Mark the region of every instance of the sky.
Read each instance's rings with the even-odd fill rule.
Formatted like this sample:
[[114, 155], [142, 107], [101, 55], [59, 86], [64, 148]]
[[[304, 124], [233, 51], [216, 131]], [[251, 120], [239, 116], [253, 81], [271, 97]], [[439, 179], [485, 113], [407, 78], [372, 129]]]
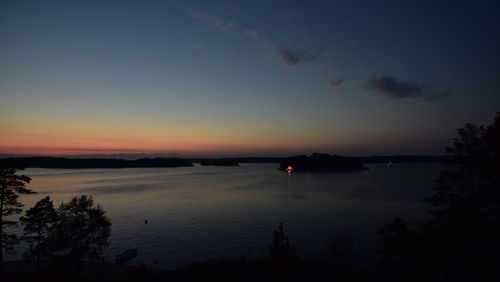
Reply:
[[350, 155], [441, 154], [455, 135], [455, 130], [468, 122], [490, 124], [500, 107], [500, 6], [497, 1], [148, 1], [2, 1], [0, 6], [0, 154], [57, 155], [115, 154], [215, 155], [228, 156], [280, 156], [316, 152]]

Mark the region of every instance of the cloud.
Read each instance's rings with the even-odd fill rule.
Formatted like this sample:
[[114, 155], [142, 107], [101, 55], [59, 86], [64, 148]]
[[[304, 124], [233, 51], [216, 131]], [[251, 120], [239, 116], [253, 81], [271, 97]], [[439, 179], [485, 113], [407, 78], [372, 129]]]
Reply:
[[338, 86], [345, 82], [346, 81], [342, 78], [331, 78], [329, 82], [331, 86], [336, 87], [334, 86]]
[[228, 32], [232, 31], [236, 29], [236, 25], [232, 22], [224, 20], [215, 16], [208, 14], [201, 13], [193, 10], [189, 10], [190, 15], [194, 18], [197, 19], [204, 21], [218, 30], [222, 32]]
[[421, 101], [425, 102], [429, 102], [435, 100], [439, 98], [450, 96], [452, 93], [453, 92], [449, 89], [443, 91], [430, 95], [429, 95], [421, 100]]
[[259, 34], [256, 30], [250, 29], [246, 29], [241, 33], [244, 35], [254, 40], [260, 39], [259, 38]]
[[203, 13], [193, 10], [189, 10], [189, 15], [193, 18], [204, 22], [210, 26], [221, 32], [234, 34], [246, 37], [253, 40], [257, 40], [261, 37], [257, 30], [249, 28], [245, 29], [240, 28], [234, 23], [230, 21], [225, 20], [210, 14]]
[[284, 47], [277, 47], [273, 44], [265, 39], [256, 29], [248, 28], [244, 29], [231, 21], [227, 21], [223, 19], [208, 13], [204, 13], [190, 9], [188, 14], [193, 18], [203, 22], [221, 32], [244, 37], [261, 42], [264, 47], [269, 48], [274, 51], [282, 63], [293, 66], [296, 65], [301, 65], [305, 63], [317, 60], [325, 49], [323, 43], [315, 50], [309, 50], [307, 51]]
[[365, 84], [365, 89], [373, 91], [389, 97], [395, 99], [400, 99], [412, 97], [420, 97], [424, 95], [424, 93], [428, 87], [428, 85], [424, 84], [406, 81], [402, 81], [397, 78], [389, 76], [372, 76]]
[[276, 49], [276, 53], [279, 57], [282, 62], [288, 65], [299, 65], [308, 62], [317, 60], [324, 49], [325, 48], [321, 47], [319, 49], [313, 52], [306, 52], [299, 50], [294, 50], [287, 48], [278, 48]]
[[429, 102], [439, 98], [448, 96], [453, 92], [449, 89], [438, 93], [429, 93], [430, 84], [412, 82], [408, 81], [403, 81], [397, 78], [389, 76], [382, 76], [374, 75], [364, 85], [365, 89], [370, 90], [394, 99], [415, 98], [419, 102]]
[[277, 48], [277, 53], [279, 56], [282, 62], [289, 65], [297, 65], [302, 63], [301, 60], [298, 55], [294, 54], [291, 50], [282, 48], [278, 49]]

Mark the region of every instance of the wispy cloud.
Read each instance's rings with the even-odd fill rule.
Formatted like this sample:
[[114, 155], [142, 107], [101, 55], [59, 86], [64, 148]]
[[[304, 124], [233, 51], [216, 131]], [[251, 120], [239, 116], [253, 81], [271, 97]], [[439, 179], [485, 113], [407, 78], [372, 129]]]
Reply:
[[364, 85], [365, 89], [375, 92], [393, 99], [398, 99], [413, 98], [417, 99], [417, 102], [428, 102], [443, 97], [445, 97], [451, 94], [451, 90], [447, 90], [437, 93], [432, 93], [429, 91], [431, 86], [430, 84], [405, 81], [399, 79], [391, 76], [385, 76], [375, 75], [368, 79]]
[[298, 55], [294, 54], [291, 50], [283, 48], [279, 48], [281, 49], [277, 49], [276, 51], [282, 62], [289, 65], [297, 65], [302, 63], [302, 62]]
[[418, 83], [406, 81], [402, 81], [397, 78], [389, 76], [381, 76], [373, 75], [365, 84], [365, 89], [373, 91], [391, 98], [397, 99], [401, 99], [411, 97], [416, 97], [423, 96], [424, 91], [428, 88], [427, 84]]
[[[244, 28], [234, 22], [226, 20], [209, 13], [205, 13], [190, 9], [189, 14], [191, 17], [202, 22], [220, 32], [240, 36], [261, 43], [262, 46], [275, 54], [280, 62], [286, 65], [296, 67], [318, 60], [321, 56], [325, 49], [325, 44], [320, 44], [318, 48], [299, 48], [274, 44], [272, 41], [266, 40], [264, 36], [257, 30], [253, 28]], [[439, 92], [430, 92], [431, 85], [426, 83], [421, 83], [402, 80], [393, 76], [381, 75], [373, 75], [364, 84], [365, 89], [393, 99], [413, 99], [416, 103], [421, 102], [427, 102], [446, 97], [452, 94], [450, 89]], [[345, 83], [345, 79], [341, 77], [332, 77], [329, 81], [330, 86], [335, 87], [339, 86]], [[189, 46], [192, 49], [204, 49], [204, 44], [193, 44]], [[308, 30], [304, 27], [297, 29], [302, 33]]]
[[329, 84], [334, 87], [337, 86], [338, 86], [344, 83], [345, 81], [345, 79], [338, 77], [340, 78], [336, 78], [334, 77], [330, 79]]
[[276, 53], [282, 62], [285, 64], [294, 66], [295, 65], [300, 65], [309, 62], [317, 60], [325, 48], [321, 47], [316, 50], [317, 51], [308, 52], [301, 50], [294, 50], [287, 48], [280, 47], [275, 49]]
[[256, 30], [252, 29], [246, 29], [242, 31], [242, 34], [254, 40], [260, 39], [259, 38], [259, 34]]
[[[226, 20], [209, 13], [200, 12], [192, 9], [189, 9], [189, 15], [195, 19], [201, 21], [219, 31], [224, 33], [228, 33], [241, 36], [261, 43], [266, 48], [272, 50], [282, 63], [291, 66], [296, 66], [317, 60], [324, 51], [324, 44], [320, 44], [318, 48], [301, 49], [288, 47], [278, 46], [269, 41], [264, 38], [259, 31], [253, 28], [243, 28], [239, 25], [231, 21]], [[337, 85], [343, 84], [343, 79], [340, 81], [336, 81]]]
[[452, 93], [453, 92], [449, 89], [442, 91], [428, 96], [423, 98], [421, 101], [425, 102], [429, 102], [435, 100], [439, 98], [450, 96]]
[[231, 21], [228, 21], [208, 13], [203, 13], [193, 10], [189, 10], [189, 14], [195, 19], [200, 20], [211, 26], [220, 32], [238, 34], [253, 40], [257, 40], [261, 37], [257, 30], [251, 28], [241, 29], [238, 25]]
[[209, 14], [202, 13], [194, 10], [189, 10], [189, 14], [194, 18], [200, 20], [201, 20], [212, 26], [218, 30], [222, 32], [228, 32], [236, 30], [236, 26], [233, 22], [224, 20], [220, 18], [213, 15]]

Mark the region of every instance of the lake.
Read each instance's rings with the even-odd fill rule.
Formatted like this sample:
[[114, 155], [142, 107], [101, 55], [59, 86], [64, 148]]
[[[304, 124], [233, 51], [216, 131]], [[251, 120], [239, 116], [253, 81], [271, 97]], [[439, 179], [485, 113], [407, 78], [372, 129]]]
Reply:
[[[382, 164], [368, 164], [369, 170], [345, 173], [287, 173], [277, 170], [278, 164], [244, 164], [236, 167], [218, 167], [202, 166], [174, 168], [86, 169], [28, 169], [23, 172], [33, 178], [29, 187], [39, 193], [34, 195], [23, 195], [20, 199], [28, 208], [41, 198], [49, 194], [56, 204], [81, 194], [91, 194], [96, 202], [103, 206], [112, 222], [111, 244], [105, 253], [111, 262], [118, 253], [131, 248], [138, 248], [139, 255], [130, 264], [143, 263], [150, 266], [171, 268], [190, 263], [219, 258], [257, 257], [267, 253], [274, 229], [280, 222], [284, 223], [285, 231], [302, 255], [312, 257], [321, 257], [335, 232], [348, 233], [354, 240], [356, 259], [360, 264], [373, 264], [379, 238], [377, 230], [397, 216], [414, 223], [429, 218], [429, 205], [421, 200], [431, 194], [434, 181], [442, 164], [397, 164], [389, 168]], [[6, 257], [15, 260], [15, 255]]]

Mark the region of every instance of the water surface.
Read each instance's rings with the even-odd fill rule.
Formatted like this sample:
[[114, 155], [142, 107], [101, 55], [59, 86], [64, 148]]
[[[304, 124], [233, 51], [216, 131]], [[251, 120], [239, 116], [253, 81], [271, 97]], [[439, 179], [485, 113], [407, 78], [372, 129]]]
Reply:
[[56, 203], [84, 193], [93, 195], [94, 199], [103, 206], [112, 222], [111, 244], [106, 253], [111, 261], [116, 254], [130, 248], [137, 248], [140, 255], [131, 264], [142, 263], [168, 268], [212, 258], [231, 257], [253, 257], [265, 254], [272, 237], [272, 232], [279, 222], [284, 222], [286, 231], [302, 255], [318, 257], [323, 253], [331, 237], [336, 231], [349, 232], [354, 239], [358, 262], [367, 263], [373, 260], [380, 227], [395, 217], [401, 217], [413, 222], [427, 218], [429, 206], [421, 200], [432, 192], [433, 181], [440, 168], [441, 164], [399, 164], [389, 168], [379, 164], [368, 165], [369, 170], [349, 173], [296, 173], [288, 174], [277, 170], [277, 164], [244, 164], [237, 167], [206, 167], [103, 169], [28, 169], [23, 172], [33, 178], [30, 187], [39, 194], [20, 197], [27, 207], [48, 194]]

